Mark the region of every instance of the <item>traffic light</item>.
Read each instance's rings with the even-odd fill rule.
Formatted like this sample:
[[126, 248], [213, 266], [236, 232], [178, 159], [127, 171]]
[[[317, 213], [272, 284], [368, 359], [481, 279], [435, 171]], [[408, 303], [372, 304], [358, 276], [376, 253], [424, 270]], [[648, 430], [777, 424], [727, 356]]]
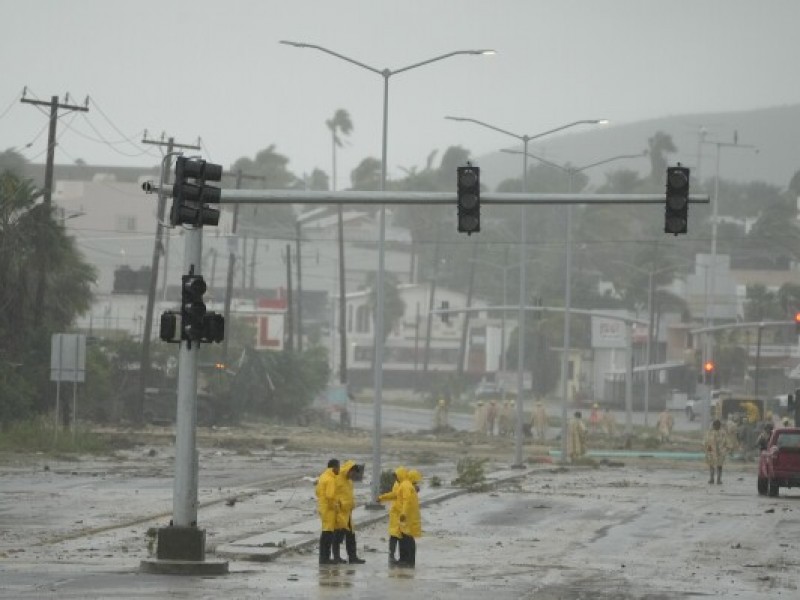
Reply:
[[221, 196], [221, 189], [206, 184], [210, 181], [220, 181], [222, 176], [222, 166], [199, 159], [180, 156], [176, 159], [175, 176], [175, 181], [173, 185], [173, 203], [170, 214], [170, 224], [174, 226], [185, 224], [200, 227], [205, 225], [214, 226], [218, 225], [220, 214], [220, 210], [207, 206], [208, 203], [219, 203]]
[[800, 312], [796, 312], [794, 316], [795, 328], [796, 334], [800, 336]]
[[209, 312], [205, 314], [203, 324], [203, 329], [200, 342], [208, 343], [221, 343], [224, 339], [224, 319], [223, 315], [213, 312]]
[[190, 274], [182, 276], [181, 317], [181, 339], [190, 342], [195, 341], [199, 343], [202, 339], [205, 329], [206, 306], [203, 300], [207, 287], [203, 277], [190, 272]]
[[[450, 316], [448, 312], [441, 312], [441, 319], [444, 324], [449, 324], [450, 320]], [[449, 311], [449, 301], [441, 301], [441, 311]]]
[[161, 314], [160, 321], [159, 336], [162, 341], [170, 343], [180, 342], [180, 339], [176, 338], [177, 330], [177, 314], [171, 311], [167, 311]]
[[715, 363], [711, 360], [706, 360], [703, 365], [703, 370], [705, 378], [705, 382], [712, 385], [717, 385], [716, 371], [716, 367]]
[[688, 213], [690, 169], [679, 164], [675, 167], [668, 167], [666, 181], [665, 226], [664, 232], [676, 235], [688, 233]]
[[457, 196], [458, 218], [457, 228], [458, 232], [464, 232], [469, 235], [480, 231], [480, 168], [471, 166], [457, 167]]

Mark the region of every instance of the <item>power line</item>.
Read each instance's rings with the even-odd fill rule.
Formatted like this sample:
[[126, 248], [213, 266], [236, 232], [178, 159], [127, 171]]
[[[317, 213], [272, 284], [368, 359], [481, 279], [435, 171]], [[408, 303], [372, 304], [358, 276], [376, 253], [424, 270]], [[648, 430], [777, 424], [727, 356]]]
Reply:
[[[56, 134], [59, 111], [63, 110], [83, 112], [88, 112], [88, 106], [80, 106], [68, 104], [68, 94], [64, 103], [60, 102], [58, 96], [52, 96], [49, 102], [26, 98], [27, 86], [23, 91], [21, 102], [30, 104], [36, 107], [49, 106], [50, 110], [46, 168], [45, 173], [44, 204], [49, 212], [52, 204], [52, 195], [55, 146], [57, 142]], [[47, 259], [46, 254], [43, 254], [40, 261], [34, 308], [34, 324], [38, 326], [41, 321], [46, 283]]]

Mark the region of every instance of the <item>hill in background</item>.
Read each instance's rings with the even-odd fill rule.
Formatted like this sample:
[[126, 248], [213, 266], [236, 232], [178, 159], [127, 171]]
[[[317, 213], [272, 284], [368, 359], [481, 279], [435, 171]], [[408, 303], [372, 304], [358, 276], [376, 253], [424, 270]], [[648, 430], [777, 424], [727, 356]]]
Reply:
[[[671, 135], [678, 152], [667, 156], [670, 164], [681, 163], [692, 168], [692, 180], [705, 182], [716, 174], [716, 149], [715, 145], [703, 144], [700, 152], [701, 131], [706, 130], [705, 140], [734, 143], [734, 132], [738, 132], [738, 144], [756, 145], [758, 151], [722, 147], [720, 155], [720, 179], [741, 182], [762, 181], [785, 188], [793, 175], [800, 167], [800, 104], [737, 112], [678, 115], [631, 123], [589, 128], [529, 144], [529, 152], [560, 164], [568, 162], [578, 167], [617, 155], [638, 153], [647, 148], [647, 140], [660, 130]], [[497, 152], [475, 158], [475, 163], [481, 166], [482, 182], [493, 191], [502, 180], [521, 177], [523, 157]], [[602, 183], [606, 172], [627, 168], [638, 171], [643, 175], [649, 174], [650, 163], [647, 157], [603, 165], [586, 171], [594, 185]], [[503, 136], [498, 137], [498, 147], [522, 149], [521, 145], [504, 144]]]

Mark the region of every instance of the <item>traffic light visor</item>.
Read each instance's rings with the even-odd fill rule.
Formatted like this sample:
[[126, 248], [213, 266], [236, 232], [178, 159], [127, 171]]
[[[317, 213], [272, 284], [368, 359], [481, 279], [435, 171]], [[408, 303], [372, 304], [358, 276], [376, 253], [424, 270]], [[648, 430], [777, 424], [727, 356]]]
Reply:
[[466, 168], [461, 170], [459, 174], [459, 185], [463, 188], [469, 188], [475, 186], [478, 180], [477, 175], [474, 170]]
[[688, 188], [689, 181], [688, 170], [680, 167], [675, 167], [668, 170], [667, 184], [671, 188], [678, 194]]

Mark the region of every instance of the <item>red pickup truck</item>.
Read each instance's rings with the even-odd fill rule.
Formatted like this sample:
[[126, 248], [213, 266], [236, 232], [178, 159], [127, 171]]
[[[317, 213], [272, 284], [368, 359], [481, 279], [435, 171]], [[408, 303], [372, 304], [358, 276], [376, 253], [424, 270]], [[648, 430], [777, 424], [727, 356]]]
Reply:
[[800, 487], [800, 427], [782, 428], [774, 430], [767, 444], [767, 448], [761, 452], [759, 466], [757, 485], [758, 493], [762, 495], [777, 496], [780, 487]]

